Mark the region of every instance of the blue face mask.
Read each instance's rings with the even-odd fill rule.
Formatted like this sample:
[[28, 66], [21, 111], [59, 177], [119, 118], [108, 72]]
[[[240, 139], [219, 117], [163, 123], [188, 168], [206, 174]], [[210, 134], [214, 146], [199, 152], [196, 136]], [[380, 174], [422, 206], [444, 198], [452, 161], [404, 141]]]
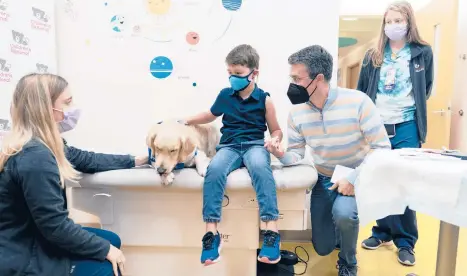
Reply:
[[242, 90], [246, 89], [251, 82], [248, 78], [254, 72], [252, 71], [246, 76], [241, 76], [231, 75], [229, 78], [230, 83], [233, 90], [237, 92], [244, 91]]

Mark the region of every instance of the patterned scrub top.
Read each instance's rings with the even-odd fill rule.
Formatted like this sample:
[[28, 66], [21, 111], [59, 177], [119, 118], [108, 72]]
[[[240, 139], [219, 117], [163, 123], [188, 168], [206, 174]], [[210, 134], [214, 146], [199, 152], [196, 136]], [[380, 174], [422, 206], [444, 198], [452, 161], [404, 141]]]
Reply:
[[378, 88], [376, 100], [376, 105], [381, 115], [384, 124], [397, 124], [413, 120], [415, 119], [415, 104], [409, 65], [410, 65], [411, 55], [410, 47], [407, 43], [399, 52], [393, 54], [391, 48], [387, 44], [380, 73], [380, 79], [378, 83]]

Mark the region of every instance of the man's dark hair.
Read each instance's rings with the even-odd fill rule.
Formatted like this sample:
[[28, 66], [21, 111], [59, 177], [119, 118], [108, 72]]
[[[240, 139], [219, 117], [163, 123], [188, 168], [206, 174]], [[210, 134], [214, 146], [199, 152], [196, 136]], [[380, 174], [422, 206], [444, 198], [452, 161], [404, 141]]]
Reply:
[[251, 46], [246, 44], [242, 44], [237, 46], [233, 49], [230, 51], [225, 60], [228, 65], [240, 65], [248, 67], [250, 69], [258, 69], [259, 67], [259, 56], [256, 50]]
[[293, 54], [288, 58], [288, 62], [290, 65], [299, 64], [303, 64], [307, 68], [310, 78], [313, 79], [319, 74], [323, 74], [326, 81], [329, 82], [332, 77], [333, 63], [333, 59], [332, 55], [321, 46], [317, 45], [313, 45], [300, 50]]

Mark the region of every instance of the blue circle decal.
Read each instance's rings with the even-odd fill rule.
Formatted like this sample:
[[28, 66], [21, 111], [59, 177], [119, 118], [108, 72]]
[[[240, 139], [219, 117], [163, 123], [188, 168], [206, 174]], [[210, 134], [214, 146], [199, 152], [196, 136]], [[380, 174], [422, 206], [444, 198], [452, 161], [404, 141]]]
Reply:
[[172, 61], [168, 58], [164, 56], [157, 56], [151, 61], [150, 68], [151, 75], [158, 79], [162, 79], [166, 78], [171, 75], [171, 74], [173, 70], [173, 66]]
[[223, 3], [224, 8], [230, 11], [236, 11], [241, 8], [242, 0], [222, 0], [222, 5]]

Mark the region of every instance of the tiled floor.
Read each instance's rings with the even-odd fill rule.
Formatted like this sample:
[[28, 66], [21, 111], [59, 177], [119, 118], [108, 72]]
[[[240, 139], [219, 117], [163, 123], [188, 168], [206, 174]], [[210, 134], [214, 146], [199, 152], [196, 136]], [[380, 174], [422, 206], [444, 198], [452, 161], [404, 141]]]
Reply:
[[[410, 273], [419, 276], [434, 276], [435, 272], [439, 225], [439, 221], [430, 217], [418, 214], [419, 238], [416, 249], [417, 264], [413, 267], [404, 267], [398, 263], [396, 253], [396, 248], [393, 246], [381, 248], [375, 251], [367, 251], [358, 246], [359, 276], [405, 276]], [[307, 250], [310, 255], [310, 261], [306, 275], [321, 276], [336, 276], [338, 271], [334, 268], [337, 260], [337, 251], [333, 252], [330, 256], [320, 257], [314, 252], [311, 244], [283, 243], [282, 248], [293, 251], [297, 245], [301, 245]], [[456, 276], [467, 276], [467, 229], [461, 229], [457, 262]], [[368, 225], [360, 230], [359, 243], [370, 235], [372, 225]], [[305, 267], [301, 265], [297, 265], [295, 269], [297, 273], [301, 273]]]

